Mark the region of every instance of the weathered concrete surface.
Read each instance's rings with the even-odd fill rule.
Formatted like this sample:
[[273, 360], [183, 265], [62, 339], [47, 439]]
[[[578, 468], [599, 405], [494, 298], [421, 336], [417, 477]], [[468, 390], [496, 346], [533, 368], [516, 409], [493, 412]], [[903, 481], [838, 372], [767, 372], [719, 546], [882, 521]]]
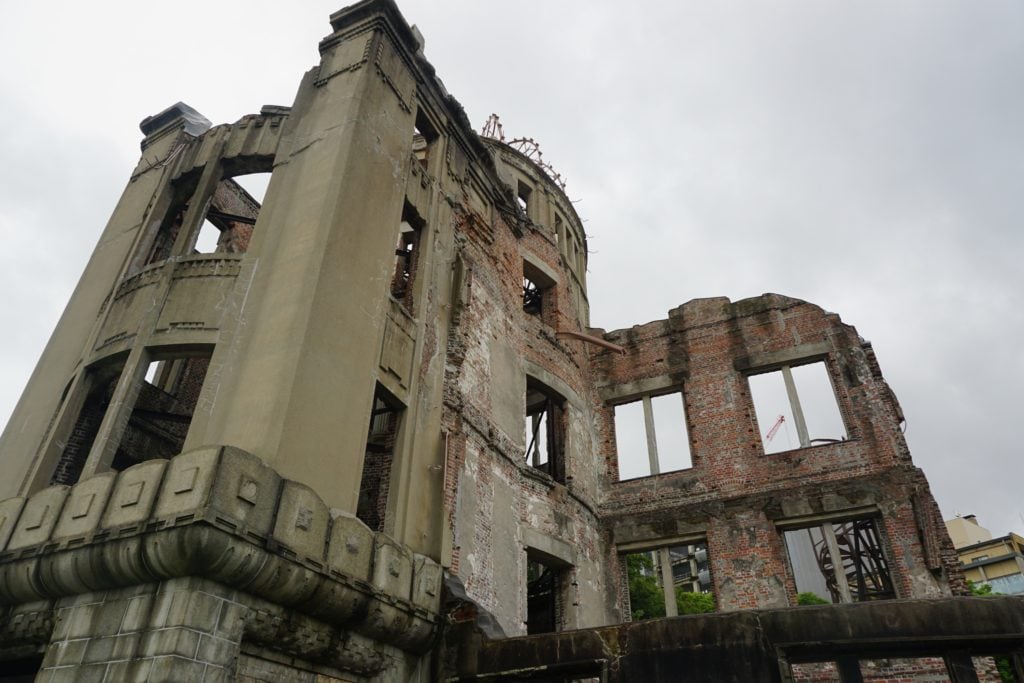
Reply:
[[598, 677], [603, 681], [685, 680], [712, 683], [778, 683], [789, 680], [788, 664], [803, 661], [828, 661], [847, 656], [862, 659], [887, 657], [954, 656], [1006, 654], [1024, 655], [1024, 598], [960, 598], [937, 601], [895, 601], [772, 610], [752, 610], [707, 616], [687, 616], [534, 637], [486, 641], [469, 626], [451, 643], [445, 681], [556, 680]]

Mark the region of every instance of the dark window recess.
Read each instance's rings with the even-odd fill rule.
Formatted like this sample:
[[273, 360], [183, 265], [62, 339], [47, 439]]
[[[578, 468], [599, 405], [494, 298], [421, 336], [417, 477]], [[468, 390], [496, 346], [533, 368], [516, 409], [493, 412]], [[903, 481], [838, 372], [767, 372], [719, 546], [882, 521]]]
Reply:
[[554, 632], [558, 630], [560, 608], [561, 588], [563, 570], [528, 557], [527, 562], [527, 631], [529, 635]]
[[413, 156], [419, 163], [423, 169], [427, 169], [431, 158], [434, 145], [439, 136], [427, 117], [422, 110], [418, 110], [416, 117], [413, 138]]
[[542, 292], [536, 284], [528, 278], [524, 277], [523, 282], [523, 310], [527, 313], [533, 315], [541, 315], [543, 306], [543, 299]]
[[896, 598], [896, 594], [876, 524], [872, 518], [844, 522], [830, 523], [785, 532], [786, 543], [800, 601], [810, 603], [816, 599], [834, 603]]
[[36, 678], [42, 668], [43, 659], [43, 655], [34, 655], [18, 659], [10, 659], [3, 661], [0, 667], [0, 682], [5, 683], [32, 683]]
[[89, 384], [89, 390], [66, 442], [51, 479], [50, 484], [72, 485], [78, 481], [107, 410], [122, 370], [122, 365], [90, 370], [86, 380]]
[[[167, 358], [150, 363], [123, 431], [112, 437], [117, 439], [117, 448], [111, 463], [111, 470], [120, 471], [146, 460], [171, 458], [182, 451], [209, 364], [209, 354], [199, 356]], [[85, 380], [88, 386], [87, 393], [51, 479], [51, 484], [73, 484], [77, 482], [85, 465], [122, 374], [123, 364], [114, 365], [89, 370]]]
[[391, 469], [402, 408], [402, 406], [378, 385], [374, 398], [370, 424], [365, 451], [356, 516], [372, 530], [382, 531], [385, 519]]
[[554, 324], [555, 302], [555, 282], [540, 269], [528, 261], [523, 261], [523, 309], [527, 314], [539, 316], [550, 324]]
[[407, 310], [411, 311], [414, 304], [414, 286], [418, 264], [423, 222], [410, 205], [406, 204], [399, 230], [398, 240], [395, 251], [395, 268], [391, 286], [391, 295], [401, 303]]
[[117, 450], [111, 465], [112, 470], [120, 471], [146, 460], [171, 458], [181, 452], [187, 435], [209, 365], [209, 356], [168, 358], [151, 363]]
[[[173, 247], [179, 233], [191, 200], [194, 187], [186, 187], [184, 183], [178, 183], [174, 189], [174, 196], [171, 201], [171, 205], [159, 227], [154, 238], [144, 264], [147, 265], [164, 261], [172, 255]], [[196, 179], [192, 178], [193, 184]]]
[[557, 481], [565, 483], [565, 440], [566, 420], [565, 399], [546, 386], [528, 377], [526, 399], [526, 460], [531, 466], [548, 474]]

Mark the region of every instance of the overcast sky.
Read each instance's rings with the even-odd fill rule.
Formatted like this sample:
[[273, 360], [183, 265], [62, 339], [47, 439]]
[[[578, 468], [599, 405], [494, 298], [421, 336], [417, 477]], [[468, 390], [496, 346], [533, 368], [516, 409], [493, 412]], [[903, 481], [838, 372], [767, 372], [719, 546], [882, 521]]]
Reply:
[[[1017, 0], [730, 2], [508, 2], [418, 0], [399, 2], [408, 21], [421, 27], [427, 55], [479, 130], [490, 112], [498, 112], [509, 136], [532, 136], [563, 175], [590, 237], [591, 324], [611, 330], [665, 317], [669, 309], [694, 298], [722, 296], [735, 300], [772, 291], [804, 299], [838, 313], [875, 346], [883, 371], [903, 404], [913, 458], [926, 472], [945, 516], [973, 513], [996, 535], [1024, 531], [1021, 388], [1024, 383], [1024, 314], [1015, 302], [1024, 290], [1024, 4]], [[267, 103], [290, 105], [302, 74], [317, 62], [317, 42], [329, 32], [328, 17], [342, 2], [0, 2], [0, 319], [6, 321], [0, 345], [0, 425], [5, 423], [139, 155], [138, 121], [182, 99], [216, 123], [233, 121]]]

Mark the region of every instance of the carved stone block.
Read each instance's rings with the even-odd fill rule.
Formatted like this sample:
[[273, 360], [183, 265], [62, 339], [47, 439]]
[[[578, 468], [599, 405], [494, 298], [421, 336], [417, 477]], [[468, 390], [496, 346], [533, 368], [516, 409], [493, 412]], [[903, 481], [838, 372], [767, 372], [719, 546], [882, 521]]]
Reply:
[[106, 472], [80, 482], [72, 487], [60, 518], [51, 539], [57, 541], [65, 539], [84, 536], [98, 529], [117, 476], [117, 472]]

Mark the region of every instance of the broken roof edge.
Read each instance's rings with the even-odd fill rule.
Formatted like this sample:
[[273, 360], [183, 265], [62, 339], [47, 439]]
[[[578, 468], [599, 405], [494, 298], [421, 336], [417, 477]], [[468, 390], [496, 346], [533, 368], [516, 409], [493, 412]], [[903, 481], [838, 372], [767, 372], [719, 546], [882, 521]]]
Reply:
[[212, 122], [205, 117], [195, 109], [183, 102], [179, 101], [160, 112], [145, 118], [140, 122], [139, 127], [146, 139], [171, 127], [181, 125], [186, 133], [196, 136], [206, 132], [213, 126]]
[[[515, 155], [536, 172], [537, 177], [541, 179], [564, 200], [566, 206], [573, 216], [583, 238], [585, 248], [587, 245], [587, 235], [583, 220], [576, 211], [574, 203], [559, 184], [544, 168], [518, 149], [510, 146], [507, 142], [482, 135], [476, 134], [480, 142], [485, 148], [492, 146]], [[589, 252], [585, 250], [585, 256], [589, 262]], [[514, 195], [515, 189], [509, 188]]]
[[449, 123], [448, 132], [456, 137], [467, 151], [486, 168], [493, 180], [499, 180], [493, 160], [474, 129], [462, 105], [447, 89], [438, 76], [435, 68], [426, 57], [423, 51], [422, 34], [408, 22], [394, 0], [362, 0], [329, 15], [333, 33], [320, 41], [321, 48], [349, 27], [372, 19], [374, 15], [382, 16], [398, 43], [403, 58], [413, 69], [419, 83], [423, 88], [423, 92], [430, 95], [433, 101], [426, 104], [446, 112]]
[[837, 314], [829, 312], [812, 302], [776, 293], [765, 293], [758, 296], [744, 298], [733, 302], [726, 296], [715, 297], [695, 298], [668, 311], [667, 317], [633, 325], [628, 328], [620, 328], [609, 331], [599, 328], [588, 328], [589, 333], [614, 343], [622, 343], [619, 340], [636, 335], [641, 329], [670, 322], [681, 327], [688, 326], [683, 321], [699, 321], [700, 325], [719, 323], [727, 320], [755, 315], [774, 310], [782, 310], [800, 306], [808, 306], [818, 310], [824, 316], [835, 316], [841, 325], [850, 327], [841, 321]]

